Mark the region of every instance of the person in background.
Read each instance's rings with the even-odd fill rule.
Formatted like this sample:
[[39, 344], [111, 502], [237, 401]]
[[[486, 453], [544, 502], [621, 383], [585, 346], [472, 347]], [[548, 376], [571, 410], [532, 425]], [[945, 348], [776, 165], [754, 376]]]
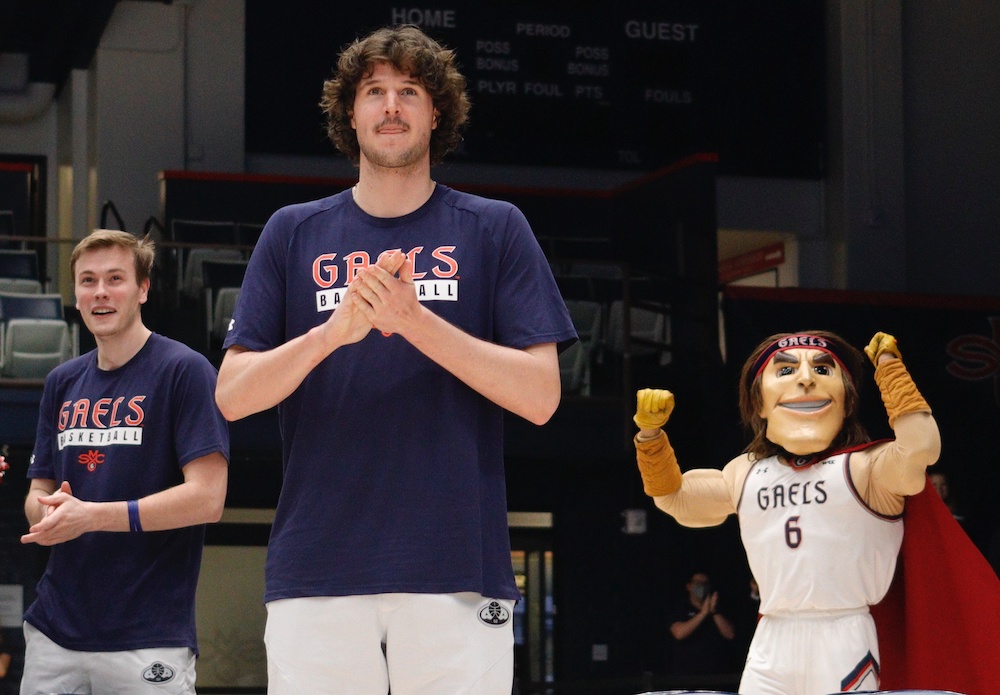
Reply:
[[37, 597], [25, 613], [24, 629], [26, 648], [22, 693], [126, 694], [195, 694], [196, 645], [194, 606], [206, 525], [220, 519], [228, 486], [229, 428], [214, 403], [215, 370], [205, 357], [182, 344], [150, 331], [143, 323], [140, 309], [147, 299], [154, 256], [153, 243], [120, 231], [96, 230], [76, 245], [70, 261], [78, 310], [96, 342], [96, 349], [56, 367], [46, 378], [40, 402], [36, 441], [26, 476], [31, 480], [24, 507], [30, 529], [20, 540], [52, 548], [46, 569], [37, 586]]
[[671, 673], [682, 675], [710, 675], [728, 673], [732, 669], [731, 649], [736, 633], [734, 626], [720, 610], [719, 601], [719, 592], [713, 588], [708, 574], [699, 571], [693, 574], [685, 586], [687, 594], [686, 599], [674, 613], [675, 619], [669, 628], [674, 640], [671, 653]]
[[932, 470], [928, 475], [931, 485], [941, 498], [950, 513], [973, 542], [981, 551], [984, 555], [988, 554], [990, 541], [988, 529], [983, 529], [981, 524], [977, 524], [975, 515], [968, 514], [964, 506], [960, 504], [959, 496], [955, 494], [946, 472], [942, 470]]
[[947, 476], [943, 471], [936, 470], [928, 474], [931, 484], [943, 501], [948, 509], [959, 523], [963, 524], [964, 520], [964, 516], [959, 513], [956, 501], [951, 494]]
[[271, 695], [310, 693], [510, 694], [513, 680], [512, 606], [519, 597], [511, 563], [504, 475], [503, 426], [505, 410], [541, 426], [553, 415], [562, 396], [557, 351], [577, 338], [548, 264], [523, 214], [511, 204], [457, 192], [433, 181], [430, 169], [459, 143], [470, 105], [454, 54], [411, 25], [378, 30], [346, 47], [322, 95], [330, 138], [360, 169], [356, 186], [328, 198], [282, 208], [270, 218], [251, 257], [224, 350], [217, 392], [217, 404], [231, 421], [278, 405], [283, 441], [284, 478], [268, 548], [266, 572], [268, 691]]

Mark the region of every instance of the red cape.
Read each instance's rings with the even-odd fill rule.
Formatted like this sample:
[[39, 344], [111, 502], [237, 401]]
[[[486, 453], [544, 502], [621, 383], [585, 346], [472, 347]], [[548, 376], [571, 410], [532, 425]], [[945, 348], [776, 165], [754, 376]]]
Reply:
[[891, 690], [910, 688], [949, 690], [968, 695], [1000, 695], [1000, 579], [927, 482], [923, 493], [907, 498], [904, 516], [905, 532], [895, 578], [886, 599], [871, 609], [876, 622], [882, 662], [881, 688]]

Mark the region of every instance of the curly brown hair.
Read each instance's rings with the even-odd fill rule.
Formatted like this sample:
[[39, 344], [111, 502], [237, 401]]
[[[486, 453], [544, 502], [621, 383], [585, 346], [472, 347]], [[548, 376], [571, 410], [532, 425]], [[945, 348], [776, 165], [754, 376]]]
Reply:
[[466, 79], [458, 70], [455, 53], [443, 47], [412, 24], [378, 29], [366, 37], [353, 41], [340, 55], [334, 77], [324, 82], [320, 106], [327, 118], [327, 134], [334, 145], [357, 166], [360, 160], [360, 151], [356, 132], [351, 124], [357, 85], [364, 78], [370, 75], [377, 64], [386, 63], [418, 80], [428, 92], [438, 113], [437, 124], [431, 135], [430, 163], [437, 164], [461, 143], [462, 131], [468, 120], [470, 101], [466, 91]]
[[759, 375], [754, 372], [754, 365], [763, 352], [775, 342], [789, 336], [806, 334], [823, 338], [831, 344], [845, 368], [841, 371], [845, 386], [845, 418], [843, 426], [831, 445], [831, 450], [840, 450], [866, 443], [871, 440], [860, 420], [859, 408], [860, 398], [854, 379], [859, 377], [867, 361], [862, 353], [839, 336], [829, 331], [811, 330], [792, 333], [780, 333], [768, 337], [757, 346], [745, 363], [741, 371], [739, 386], [739, 404], [742, 423], [752, 442], [743, 450], [758, 459], [785, 453], [783, 449], [766, 438], [767, 421], [759, 416], [763, 401]]

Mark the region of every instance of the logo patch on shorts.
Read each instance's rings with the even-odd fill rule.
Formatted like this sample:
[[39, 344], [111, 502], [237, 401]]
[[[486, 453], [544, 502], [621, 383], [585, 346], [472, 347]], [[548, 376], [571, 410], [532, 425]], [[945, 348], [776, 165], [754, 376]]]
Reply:
[[511, 617], [510, 611], [497, 600], [490, 600], [479, 612], [479, 619], [487, 625], [498, 627], [507, 623]]
[[167, 683], [173, 679], [175, 675], [175, 671], [169, 666], [162, 662], [156, 661], [149, 665], [142, 673], [142, 679], [147, 682], [155, 684]]

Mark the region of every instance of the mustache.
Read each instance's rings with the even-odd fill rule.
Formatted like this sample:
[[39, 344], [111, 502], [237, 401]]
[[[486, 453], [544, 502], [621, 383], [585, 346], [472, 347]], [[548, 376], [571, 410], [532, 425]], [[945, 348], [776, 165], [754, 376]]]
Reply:
[[375, 130], [379, 130], [385, 127], [390, 126], [404, 127], [408, 129], [409, 127], [407, 123], [397, 116], [385, 119], [381, 121], [375, 126]]

